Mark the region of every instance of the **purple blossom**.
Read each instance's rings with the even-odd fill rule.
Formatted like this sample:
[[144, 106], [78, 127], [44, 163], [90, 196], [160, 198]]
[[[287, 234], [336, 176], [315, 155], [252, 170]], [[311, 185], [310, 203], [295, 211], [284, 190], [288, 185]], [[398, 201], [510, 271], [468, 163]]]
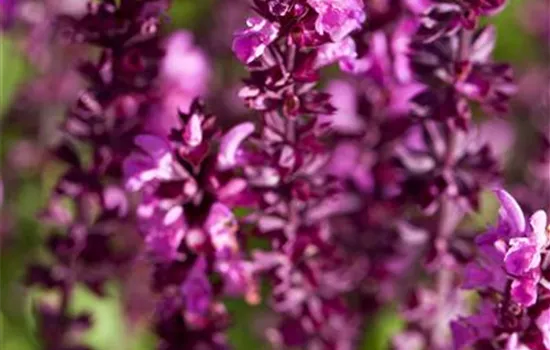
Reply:
[[157, 261], [169, 261], [177, 259], [180, 255], [178, 252], [179, 247], [185, 237], [187, 227], [181, 207], [174, 207], [167, 211], [156, 210], [152, 213], [145, 212], [148, 210], [155, 210], [143, 205], [137, 210], [141, 220], [148, 222], [142, 225], [142, 229], [147, 230], [147, 235], [144, 241], [150, 252]]
[[[543, 265], [542, 256], [546, 254], [546, 248], [548, 244], [547, 221], [546, 213], [541, 210], [533, 214], [528, 223], [517, 201], [505, 190], [495, 190], [501, 205], [497, 227], [491, 229], [477, 240], [480, 254], [479, 261], [466, 269], [465, 288], [475, 288], [481, 291], [491, 291], [499, 296], [500, 301], [497, 305], [487, 294], [480, 294], [487, 299], [482, 302], [493, 311], [491, 316], [483, 309], [479, 310], [477, 315], [468, 317], [488, 317], [490, 321], [489, 327], [469, 323], [466, 318], [460, 320], [452, 326], [456, 349], [462, 349], [483, 340], [497, 339], [500, 332], [513, 331], [508, 337], [506, 349], [526, 349], [530, 346], [541, 346], [546, 329], [544, 324], [546, 313], [542, 312], [538, 318], [530, 319], [525, 315], [532, 310], [541, 310], [539, 304], [545, 305], [539, 293], [547, 294], [548, 289], [540, 285]], [[540, 330], [541, 337], [527, 336], [530, 322]], [[501, 281], [495, 286], [495, 278]]]
[[169, 134], [172, 128], [178, 127], [179, 118], [178, 112], [189, 108], [196, 97], [206, 94], [211, 74], [211, 67], [205, 53], [198, 46], [194, 44], [192, 35], [184, 31], [178, 31], [169, 36], [163, 43], [165, 54], [161, 62], [157, 100], [155, 105], [149, 111], [144, 129], [156, 135], [163, 136]]
[[318, 16], [315, 22], [315, 29], [319, 34], [323, 34], [327, 33], [333, 41], [337, 42], [342, 40], [353, 31], [359, 29], [366, 19], [366, 15], [363, 9], [364, 6], [361, 0], [338, 0], [334, 1], [320, 0], [308, 0], [307, 3], [317, 12]]
[[490, 55], [494, 47], [495, 33], [493, 27], [486, 27], [476, 31], [472, 36], [467, 36], [461, 45], [457, 36], [441, 37], [429, 44], [417, 38], [411, 45], [413, 51], [412, 66], [417, 75], [422, 76], [425, 81], [449, 87], [446, 91], [442, 89], [439, 94], [434, 94], [431, 100], [440, 99], [438, 108], [452, 116], [456, 115], [465, 121], [458, 121], [458, 125], [464, 128], [470, 113], [467, 104], [460, 100], [465, 99], [477, 102], [488, 112], [500, 114], [507, 112], [509, 99], [516, 91], [510, 67], [506, 64], [491, 62]]
[[252, 123], [243, 123], [234, 127], [223, 136], [220, 142], [220, 152], [217, 159], [218, 167], [223, 170], [236, 166], [238, 163], [238, 152], [240, 144], [249, 136], [253, 133], [255, 128]]
[[316, 59], [314, 65], [315, 68], [320, 68], [324, 66], [332, 64], [341, 60], [352, 59], [356, 57], [356, 50], [354, 41], [351, 37], [347, 37], [342, 40], [334, 43], [328, 43], [321, 46], [318, 50]]
[[253, 17], [246, 20], [247, 28], [236, 33], [233, 42], [232, 48], [238, 59], [247, 64], [251, 63], [262, 55], [265, 51], [268, 45], [274, 41], [277, 37], [279, 32], [279, 26], [275, 23], [271, 23], [265, 19]]
[[184, 31], [179, 31], [170, 35], [166, 42], [166, 52], [162, 62], [162, 77], [168, 83], [177, 84], [179, 88], [188, 94], [190, 100], [199, 95], [206, 93], [206, 86], [210, 72], [206, 56], [204, 52], [194, 45], [192, 35]]
[[167, 141], [152, 135], [138, 135], [135, 140], [135, 144], [140, 148], [143, 153], [140, 153], [127, 159], [124, 164], [124, 171], [128, 180], [127, 185], [128, 189], [134, 191], [140, 190], [146, 183], [155, 180], [168, 180], [174, 177], [173, 163], [173, 159], [170, 147]]
[[236, 219], [230, 209], [221, 203], [214, 203], [211, 207], [204, 225], [205, 230], [209, 235], [212, 244], [217, 252], [222, 254], [228, 251], [238, 251], [239, 249], [238, 243], [236, 239], [236, 233], [238, 226]]

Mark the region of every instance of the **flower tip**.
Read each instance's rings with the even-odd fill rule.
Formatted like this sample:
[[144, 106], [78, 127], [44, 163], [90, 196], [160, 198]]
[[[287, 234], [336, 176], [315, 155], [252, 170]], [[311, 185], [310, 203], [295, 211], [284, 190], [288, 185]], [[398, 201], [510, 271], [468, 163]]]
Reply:
[[237, 152], [239, 147], [244, 140], [245, 139], [254, 132], [255, 128], [254, 124], [250, 122], [244, 122], [234, 127], [225, 135], [223, 137], [220, 144], [220, 151], [218, 157], [218, 167], [223, 170], [228, 169], [237, 164]]
[[501, 205], [501, 215], [503, 215], [505, 220], [512, 224], [514, 228], [517, 232], [524, 232], [526, 228], [526, 221], [525, 217], [521, 208], [513, 196], [506, 191], [502, 189], [496, 189], [492, 191], [494, 191]]

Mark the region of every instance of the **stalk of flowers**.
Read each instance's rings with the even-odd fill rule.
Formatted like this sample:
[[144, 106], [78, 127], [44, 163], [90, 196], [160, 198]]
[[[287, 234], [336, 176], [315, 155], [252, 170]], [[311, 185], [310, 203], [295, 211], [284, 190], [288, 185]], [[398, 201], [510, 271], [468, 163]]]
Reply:
[[[476, 146], [474, 140], [476, 131], [471, 121], [471, 104], [478, 104], [485, 113], [506, 113], [510, 96], [515, 91], [509, 65], [492, 62], [490, 58], [495, 38], [494, 28], [488, 27], [477, 29], [468, 24], [462, 24], [449, 30], [448, 24], [422, 18], [419, 29], [411, 44], [412, 54], [412, 68], [420, 79], [426, 85], [426, 89], [413, 98], [413, 114], [420, 122], [426, 144], [434, 156], [435, 167], [427, 173], [422, 171], [416, 174], [409, 183], [415, 198], [420, 198], [438, 206], [438, 215], [433, 218], [441, 223], [431, 231], [431, 247], [427, 262], [428, 271], [433, 277], [433, 282], [416, 292], [412, 304], [406, 306], [405, 316], [409, 321], [406, 332], [395, 340], [397, 344], [404, 339], [415, 339], [419, 347], [425, 346], [444, 349], [449, 347], [447, 331], [440, 326], [448, 323], [449, 319], [466, 308], [466, 301], [456, 290], [464, 257], [457, 245], [461, 240], [456, 234], [456, 225], [462, 214], [457, 218], [455, 206], [459, 205], [461, 213], [477, 209], [480, 190], [496, 181], [499, 174], [498, 164], [488, 144]], [[445, 29], [427, 35], [427, 24]], [[425, 195], [415, 192], [413, 188], [419, 185], [426, 190]], [[416, 144], [412, 149], [418, 149]]]
[[550, 284], [548, 280], [550, 273], [550, 263], [548, 252], [550, 229], [547, 220], [547, 213], [543, 210], [538, 210], [527, 219], [515, 199], [504, 190], [495, 190], [501, 206], [497, 224], [476, 238], [477, 258], [466, 266], [462, 288], [470, 290], [476, 290], [480, 300], [477, 313], [459, 318], [451, 324], [455, 349], [505, 349], [509, 350], [546, 349], [550, 348]]
[[331, 154], [324, 140], [327, 134], [327, 123], [320, 117], [334, 112], [327, 95], [315, 89], [318, 81], [320, 68], [356, 54], [354, 43], [349, 35], [362, 26], [366, 18], [361, 1], [255, 1], [254, 8], [258, 15], [247, 20], [247, 27], [234, 35], [233, 50], [240, 61], [246, 64], [250, 74], [239, 93], [249, 108], [260, 112], [262, 117], [258, 132], [250, 137], [242, 151], [243, 163], [241, 169], [247, 180], [249, 193], [252, 199], [252, 213], [242, 220], [254, 227], [254, 234], [268, 243], [270, 251], [253, 251], [253, 270], [259, 275], [266, 277], [272, 288], [270, 306], [281, 316], [277, 328], [267, 330], [268, 339], [276, 346], [296, 346], [309, 348], [348, 349], [357, 346], [360, 317], [350, 306], [346, 297], [363, 274], [365, 258], [351, 258], [336, 242], [329, 219], [337, 213], [354, 210], [357, 201], [341, 192], [340, 181], [324, 170]]
[[355, 57], [346, 57], [340, 61], [340, 68], [349, 74], [343, 79], [332, 81], [327, 89], [337, 110], [333, 115], [322, 115], [323, 121], [330, 124], [333, 147], [326, 169], [327, 173], [340, 181], [346, 194], [358, 204], [352, 211], [335, 217], [331, 221], [336, 240], [350, 256], [368, 261], [359, 284], [354, 287], [354, 294], [357, 299], [365, 328], [373, 315], [382, 305], [401, 299], [413, 280], [407, 276], [415, 260], [423, 256], [427, 237], [425, 230], [416, 223], [409, 222], [406, 211], [411, 207], [404, 197], [404, 181], [408, 175], [400, 164], [398, 151], [415, 123], [409, 115], [408, 101], [424, 87], [414, 79], [408, 66], [408, 58], [403, 46], [414, 33], [415, 26], [409, 9], [387, 9], [391, 14], [367, 8], [371, 20], [360, 34], [354, 34], [352, 43], [363, 50]]
[[[428, 17], [436, 4], [406, 3], [400, 8], [379, 6], [371, 11], [371, 25], [353, 38], [356, 47], [363, 48], [357, 57], [345, 57], [340, 63], [341, 69], [356, 76], [351, 82], [336, 82], [334, 91], [339, 112], [329, 119], [336, 130], [338, 143], [329, 168], [331, 173], [345, 180], [350, 191], [358, 194], [362, 205], [357, 214], [339, 219], [339, 232], [345, 233], [348, 247], [357, 253], [369, 256], [370, 265], [366, 281], [388, 281], [377, 288], [363, 288], [376, 304], [409, 294], [407, 288], [424, 270], [436, 281], [412, 291], [404, 308], [417, 310], [403, 313], [412, 331], [395, 341], [407, 348], [414, 337], [419, 345], [431, 347], [446, 346], [449, 338], [442, 335], [452, 313], [460, 308], [462, 302], [452, 287], [457, 281], [455, 257], [451, 256], [454, 227], [460, 220], [462, 211], [476, 208], [480, 189], [498, 178], [498, 167], [488, 145], [476, 141], [476, 132], [470, 122], [469, 99], [479, 103], [489, 111], [504, 111], [509, 94], [514, 91], [508, 67], [495, 64], [489, 59], [494, 43], [494, 34], [490, 28], [468, 40], [470, 34], [461, 28], [427, 34]], [[411, 215], [411, 209], [419, 205], [429, 217]], [[473, 48], [457, 48], [457, 39], [464, 37], [464, 44]], [[444, 25], [439, 18], [433, 25]], [[467, 67], [463, 76], [458, 73]], [[427, 61], [433, 66], [424, 67]]]
[[40, 334], [46, 349], [84, 349], [88, 347], [80, 343], [80, 334], [90, 326], [90, 317], [86, 313], [75, 315], [69, 312], [76, 286], [83, 286], [100, 296], [105, 295], [106, 282], [120, 276], [134, 258], [137, 250], [130, 240], [133, 232], [127, 195], [121, 186], [121, 167], [135, 133], [144, 124], [147, 110], [155, 100], [152, 96], [163, 53], [158, 34], [160, 17], [167, 4], [163, 1], [150, 0], [117, 2], [108, 0], [101, 2], [89, 2], [87, 14], [81, 17], [62, 16], [59, 21], [63, 33], [73, 41], [100, 47], [99, 60], [83, 62], [79, 71], [89, 81], [89, 86], [68, 112], [62, 127], [63, 135], [54, 153], [67, 168], [56, 184], [43, 215], [44, 220], [52, 224], [53, 233], [47, 240], [47, 247], [52, 257], [49, 261], [35, 264], [29, 268], [27, 282], [53, 291], [57, 298], [40, 300], [37, 306]]
[[[509, 96], [515, 91], [508, 66], [491, 62], [490, 56], [494, 42], [494, 30], [490, 27], [471, 33], [469, 24], [445, 22], [450, 18], [436, 16], [437, 10], [446, 7], [439, 3], [430, 4], [406, 3], [402, 9], [374, 12], [374, 28], [354, 37], [356, 46], [367, 48], [359, 57], [344, 58], [340, 68], [360, 77], [355, 86], [358, 98], [347, 102], [334, 120], [339, 132], [341, 152], [335, 153], [331, 171], [347, 179], [363, 201], [363, 211], [344, 222], [351, 237], [356, 237], [351, 246], [358, 250], [363, 239], [364, 253], [374, 257], [369, 279], [388, 279], [390, 283], [375, 293], [387, 297], [398, 284], [402, 295], [408, 295], [403, 314], [408, 321], [407, 331], [395, 339], [394, 347], [413, 347], [446, 348], [449, 341], [447, 327], [449, 319], [464, 306], [464, 300], [455, 292], [460, 262], [460, 252], [455, 251], [454, 232], [463, 212], [476, 208], [480, 189], [498, 179], [498, 165], [488, 145], [476, 141], [476, 129], [471, 122], [470, 103], [477, 102], [485, 111], [505, 113]], [[402, 283], [417, 279], [422, 270], [427, 272], [433, 282], [416, 288], [409, 294]], [[410, 216], [411, 206], [420, 205], [429, 217]], [[341, 94], [349, 95], [353, 90], [349, 84], [337, 83]], [[371, 238], [381, 231], [394, 240]], [[388, 222], [381, 213], [402, 219]], [[354, 160], [343, 161], [343, 154]], [[453, 12], [461, 6], [453, 5]], [[408, 247], [400, 250], [400, 244]]]
[[253, 124], [247, 122], [235, 126], [224, 134], [218, 129], [215, 116], [205, 113], [203, 104], [197, 100], [191, 106], [188, 113], [180, 112], [180, 127], [175, 126], [169, 135], [140, 134], [135, 139], [136, 151], [125, 160], [124, 167], [127, 188], [131, 191], [139, 191], [142, 197], [137, 210], [138, 220], [154, 269], [153, 290], [159, 295], [155, 323], [155, 329], [160, 338], [160, 349], [206, 348], [222, 349], [227, 347], [224, 331], [229, 325], [229, 317], [221, 300], [222, 296], [245, 296], [252, 304], [258, 299], [257, 287], [243, 249], [237, 221], [232, 209], [244, 199], [242, 192], [246, 185], [245, 180], [232, 175], [232, 170], [238, 163], [237, 157], [241, 142], [255, 130]]

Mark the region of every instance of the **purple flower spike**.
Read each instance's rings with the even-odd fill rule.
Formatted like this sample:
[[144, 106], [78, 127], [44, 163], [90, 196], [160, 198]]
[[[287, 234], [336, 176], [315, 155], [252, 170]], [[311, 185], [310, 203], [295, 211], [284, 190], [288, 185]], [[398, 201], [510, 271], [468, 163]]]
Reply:
[[249, 122], [245, 122], [234, 127], [222, 137], [220, 144], [220, 149], [217, 160], [219, 169], [224, 170], [228, 169], [236, 165], [239, 147], [244, 140], [254, 132], [255, 128], [254, 124]]
[[504, 190], [496, 190], [495, 192], [501, 204], [501, 208], [499, 212], [502, 219], [506, 223], [510, 224], [515, 233], [523, 233], [526, 228], [526, 221], [523, 213], [518, 203], [509, 193]]
[[367, 17], [363, 9], [363, 3], [359, 0], [307, 0], [308, 4], [320, 15], [315, 23], [315, 28], [319, 34], [327, 33], [334, 42], [340, 41], [353, 31], [360, 28]]
[[271, 23], [265, 19], [253, 17], [246, 20], [247, 28], [236, 33], [233, 41], [232, 48], [238, 59], [244, 63], [249, 64], [262, 55], [269, 44], [273, 42], [277, 38], [279, 31], [279, 25], [276, 23]]

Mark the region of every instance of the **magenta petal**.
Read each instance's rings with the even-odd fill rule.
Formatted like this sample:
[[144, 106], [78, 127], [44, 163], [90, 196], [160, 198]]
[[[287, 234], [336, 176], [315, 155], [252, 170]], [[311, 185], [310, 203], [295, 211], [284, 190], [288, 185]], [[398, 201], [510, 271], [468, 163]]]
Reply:
[[201, 124], [201, 120], [197, 114], [193, 114], [190, 118], [184, 130], [183, 139], [189, 146], [194, 147], [198, 146], [202, 142], [203, 136]]
[[150, 253], [159, 261], [169, 261], [177, 258], [178, 254], [178, 249], [185, 235], [186, 227], [183, 217], [181, 207], [175, 207], [166, 213], [150, 213], [150, 223], [152, 224], [147, 227], [147, 231], [145, 239], [146, 245]]
[[132, 154], [125, 159], [123, 165], [123, 171], [126, 182], [126, 187], [131, 191], [136, 191], [141, 189], [146, 183], [155, 179], [169, 179], [172, 175], [172, 162], [173, 160], [169, 144], [162, 138], [151, 135], [138, 135], [135, 139], [135, 144], [140, 147], [145, 154], [141, 153], [137, 153]]
[[166, 155], [170, 153], [170, 147], [168, 143], [163, 139], [159, 137], [152, 135], [137, 135], [134, 142], [138, 146], [150, 156], [154, 159], [160, 159]]
[[226, 250], [233, 251], [238, 251], [238, 244], [235, 236], [238, 226], [236, 219], [232, 211], [225, 205], [218, 202], [212, 205], [204, 226], [205, 231], [209, 234], [212, 244], [218, 252]]
[[104, 189], [103, 195], [103, 202], [106, 209], [113, 210], [117, 210], [119, 215], [124, 216], [128, 211], [128, 201], [125, 192], [121, 188], [114, 186], [109, 186]]
[[453, 350], [459, 350], [463, 349], [468, 346], [472, 345], [477, 339], [474, 329], [465, 322], [457, 321], [452, 321], [450, 324], [451, 331], [453, 339]]
[[255, 128], [254, 124], [250, 122], [245, 122], [234, 127], [222, 137], [220, 144], [220, 148], [217, 161], [218, 161], [218, 167], [223, 170], [229, 169], [237, 164], [237, 153], [240, 146], [243, 141], [254, 132]]
[[343, 58], [348, 58], [352, 59], [357, 56], [355, 43], [353, 39], [348, 37], [341, 41], [333, 43], [328, 43], [323, 45], [318, 48], [317, 55], [314, 65], [315, 68], [320, 68], [334, 63]]
[[[477, 263], [469, 263], [465, 268], [464, 275], [464, 279], [463, 283], [462, 288], [467, 289], [486, 288], [484, 287], [490, 286], [493, 280], [493, 272], [489, 270], [484, 268]], [[499, 273], [496, 270], [495, 273]]]
[[539, 210], [531, 216], [529, 221], [532, 232], [532, 236], [536, 241], [538, 249], [541, 249], [547, 245], [549, 240], [547, 230], [546, 232], [548, 222], [546, 213], [542, 210]]
[[517, 202], [509, 193], [504, 190], [496, 190], [495, 192], [500, 202], [501, 206], [501, 214], [505, 215], [504, 219], [511, 224], [513, 229], [518, 233], [524, 232], [526, 228], [526, 221], [523, 213], [520, 206]]
[[513, 300], [518, 303], [526, 307], [532, 306], [536, 303], [537, 297], [537, 280], [532, 278], [526, 278], [513, 280], [511, 288], [511, 295]]
[[470, 60], [481, 63], [486, 62], [491, 56], [495, 46], [496, 42], [496, 29], [492, 26], [486, 26], [478, 35], [471, 47]]
[[232, 49], [238, 59], [247, 64], [250, 63], [262, 55], [269, 44], [277, 38], [279, 32], [279, 28], [278, 24], [272, 23], [264, 19], [256, 17], [252, 17], [247, 20], [247, 28], [236, 33], [232, 45]]
[[364, 6], [362, 1], [354, 0], [307, 0], [308, 4], [319, 14], [315, 24], [315, 28], [320, 35], [326, 33], [335, 41], [340, 41], [354, 30], [359, 29], [367, 17], [363, 9]]
[[516, 333], [512, 333], [514, 334], [510, 335], [506, 344], [505, 350], [520, 350], [519, 343], [518, 334]]
[[533, 241], [528, 238], [521, 237], [519, 238], [514, 238], [510, 240], [510, 247], [507, 252], [504, 259], [506, 271], [512, 275], [517, 276], [521, 276], [527, 274], [532, 269], [538, 266], [540, 263], [541, 258]]

